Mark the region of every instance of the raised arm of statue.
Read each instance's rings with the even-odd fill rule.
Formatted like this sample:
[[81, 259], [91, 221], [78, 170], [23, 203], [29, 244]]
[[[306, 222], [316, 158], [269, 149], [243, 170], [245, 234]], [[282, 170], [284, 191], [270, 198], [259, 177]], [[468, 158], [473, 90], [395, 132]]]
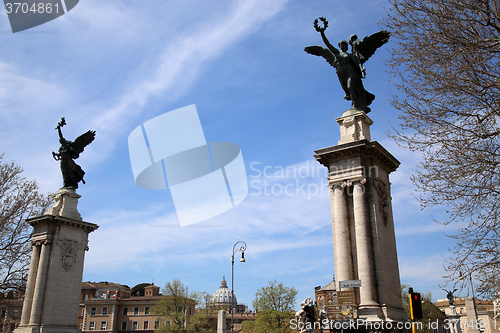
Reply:
[[65, 118], [66, 117], [62, 117], [60, 122], [58, 124], [56, 128], [58, 131], [59, 136], [60, 140], [65, 140], [62, 133], [61, 128], [62, 127], [65, 125], [66, 125]]
[[328, 49], [334, 54], [336, 55], [340, 53], [340, 51], [332, 45], [331, 44], [327, 38], [324, 32], [324, 30], [321, 30], [320, 33], [323, 40]]

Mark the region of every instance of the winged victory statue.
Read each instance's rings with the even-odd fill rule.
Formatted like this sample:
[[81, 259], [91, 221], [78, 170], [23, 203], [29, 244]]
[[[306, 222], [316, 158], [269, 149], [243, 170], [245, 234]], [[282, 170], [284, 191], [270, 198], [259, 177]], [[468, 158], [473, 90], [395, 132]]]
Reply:
[[[320, 26], [317, 18], [314, 22], [314, 27], [320, 34], [327, 48], [320, 46], [309, 46], [304, 49], [307, 53], [325, 58], [328, 63], [335, 68], [341, 85], [345, 93], [344, 99], [352, 101], [351, 108], [362, 110], [366, 113], [370, 112], [369, 106], [376, 97], [364, 89], [362, 80], [366, 74], [364, 64], [375, 52], [380, 47], [389, 41], [390, 32], [383, 30], [366, 37], [360, 41], [356, 35], [351, 35], [349, 42], [342, 40], [338, 43], [340, 50], [331, 45], [324, 32], [328, 26], [328, 22], [324, 17], [319, 18], [323, 23], [323, 27]], [[348, 52], [348, 45], [351, 45], [351, 53]]]
[[56, 161], [60, 161], [60, 166], [63, 178], [63, 187], [67, 188], [78, 189], [78, 184], [81, 180], [85, 184], [84, 178], [85, 173], [82, 169], [74, 160], [78, 158], [79, 154], [83, 152], [85, 147], [93, 141], [95, 137], [95, 131], [90, 130], [76, 138], [74, 142], [64, 139], [61, 129], [66, 123], [63, 116], [55, 129], [58, 130], [60, 146], [58, 153], [52, 152], [53, 157]]

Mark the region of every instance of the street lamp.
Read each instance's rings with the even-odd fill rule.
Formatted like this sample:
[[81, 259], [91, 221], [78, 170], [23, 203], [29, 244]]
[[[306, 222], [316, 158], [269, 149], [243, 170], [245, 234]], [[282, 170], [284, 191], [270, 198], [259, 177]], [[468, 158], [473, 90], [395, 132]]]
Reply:
[[[242, 241], [238, 241], [238, 242], [234, 244], [233, 248], [232, 257], [232, 287], [231, 292], [232, 290], [231, 301], [231, 333], [233, 333], [233, 329], [234, 325], [233, 323], [234, 305], [234, 257], [235, 255], [239, 250], [242, 254], [242, 258], [241, 256], [240, 262], [244, 262], [246, 261], [244, 257], [244, 252], [246, 249], [246, 243]], [[238, 248], [235, 247], [240, 243], [242, 243], [242, 245]]]

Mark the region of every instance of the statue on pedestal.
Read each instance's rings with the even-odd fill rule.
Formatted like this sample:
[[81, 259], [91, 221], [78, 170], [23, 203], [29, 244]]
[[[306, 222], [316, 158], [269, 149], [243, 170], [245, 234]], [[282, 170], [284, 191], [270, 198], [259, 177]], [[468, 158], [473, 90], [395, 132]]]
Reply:
[[78, 184], [81, 180], [85, 184], [83, 177], [85, 173], [79, 165], [74, 162], [84, 150], [84, 148], [94, 140], [95, 136], [95, 131], [90, 130], [76, 138], [74, 142], [64, 139], [61, 129], [66, 124], [64, 116], [62, 117], [56, 128], [58, 131], [61, 146], [58, 151], [58, 153], [52, 152], [53, 157], [56, 161], [60, 161], [60, 166], [63, 178], [63, 188], [70, 188], [74, 190], [78, 188]]
[[390, 36], [390, 32], [383, 30], [366, 37], [360, 41], [356, 35], [351, 35], [349, 42], [351, 46], [351, 53], [348, 53], [348, 41], [342, 40], [338, 43], [340, 50], [331, 45], [324, 32], [329, 24], [325, 18], [320, 17], [319, 19], [323, 22], [324, 26], [320, 28], [318, 18], [314, 22], [314, 28], [320, 33], [327, 48], [320, 46], [310, 46], [305, 48], [305, 52], [318, 56], [322, 56], [329, 64], [335, 68], [341, 85], [345, 93], [344, 99], [352, 101], [351, 108], [362, 110], [366, 113], [370, 112], [369, 106], [376, 97], [367, 91], [366, 91], [361, 80], [366, 75], [366, 71], [363, 65], [375, 52], [377, 48], [388, 42]]
[[453, 291], [449, 290], [441, 289], [447, 293], [447, 298], [449, 302], [449, 305], [454, 305], [454, 291], [455, 293], [458, 289], [455, 288]]

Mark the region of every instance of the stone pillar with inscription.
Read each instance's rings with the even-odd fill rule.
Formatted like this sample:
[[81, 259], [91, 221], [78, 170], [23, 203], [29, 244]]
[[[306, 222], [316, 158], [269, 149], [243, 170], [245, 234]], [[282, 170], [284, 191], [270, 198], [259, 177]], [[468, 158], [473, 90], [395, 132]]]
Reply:
[[315, 151], [315, 158], [330, 171], [328, 178], [331, 197], [332, 219], [335, 271], [338, 291], [340, 281], [361, 279], [361, 287], [349, 289], [355, 291], [355, 297], [358, 307], [358, 317], [370, 320], [406, 321], [407, 317], [402, 304], [400, 281], [391, 202], [389, 174], [397, 169], [400, 162], [376, 141], [371, 141], [370, 126], [373, 122], [362, 110], [349, 109], [336, 119], [340, 126], [341, 139], [337, 145]]
[[84, 253], [87, 249], [88, 234], [98, 228], [96, 224], [84, 222], [77, 210], [77, 201], [80, 196], [72, 188], [62, 188], [54, 195], [55, 203], [44, 215], [28, 219], [26, 220], [34, 229], [32, 243], [32, 255], [20, 325], [14, 333], [77, 333], [81, 332], [77, 325], [84, 260]]

